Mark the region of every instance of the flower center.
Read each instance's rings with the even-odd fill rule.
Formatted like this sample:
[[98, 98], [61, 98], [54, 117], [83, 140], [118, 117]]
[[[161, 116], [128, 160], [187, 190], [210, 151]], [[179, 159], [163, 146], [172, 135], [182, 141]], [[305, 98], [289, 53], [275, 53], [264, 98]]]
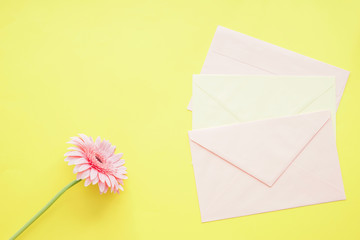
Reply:
[[95, 156], [96, 160], [101, 163], [103, 163], [100, 157], [96, 155]]

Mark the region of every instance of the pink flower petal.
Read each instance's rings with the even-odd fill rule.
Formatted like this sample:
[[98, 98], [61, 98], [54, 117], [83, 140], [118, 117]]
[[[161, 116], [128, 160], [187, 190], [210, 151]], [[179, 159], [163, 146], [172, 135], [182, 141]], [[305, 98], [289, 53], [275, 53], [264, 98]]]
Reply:
[[91, 181], [88, 177], [85, 181], [84, 185], [85, 185], [86, 188], [89, 184], [90, 186]]
[[89, 162], [85, 159], [83, 158], [78, 158], [76, 159], [69, 160], [68, 165], [72, 165], [77, 164], [75, 165], [80, 164], [84, 164]]
[[104, 149], [104, 145], [105, 147], [104, 139], [101, 143], [100, 141], [99, 147], [98, 145], [100, 151], [103, 151]]
[[105, 181], [107, 185], [107, 186], [111, 187], [111, 185], [112, 187], [111, 182], [108, 176], [105, 175]]
[[119, 173], [115, 173], [114, 176], [117, 178], [122, 179], [126, 179], [129, 178], [125, 175]]
[[98, 174], [100, 182], [101, 182], [105, 183], [106, 179], [105, 175], [104, 174], [99, 172]]
[[75, 141], [79, 143], [83, 143], [83, 142], [80, 137], [76, 136], [75, 137], [71, 137], [71, 140]]
[[108, 176], [110, 180], [112, 185], [116, 185], [114, 184], [117, 183], [117, 182], [114, 176], [110, 175], [108, 175]]
[[81, 179], [85, 179], [85, 178], [89, 177], [90, 171], [89, 169], [82, 172], [79, 172], [77, 175], [77, 180]]
[[96, 138], [95, 145], [98, 147], [100, 147], [101, 142], [101, 138], [99, 136]]
[[113, 163], [112, 167], [113, 165], [113, 167], [118, 169], [124, 165], [122, 164], [118, 161], [114, 163]]
[[80, 157], [67, 157], [66, 156], [65, 161], [75, 160], [74, 159], [82, 158]]
[[117, 189], [118, 184], [114, 176], [110, 175], [109, 174], [109, 178], [110, 180], [112, 185], [111, 192], [113, 192], [113, 190]]
[[111, 146], [110, 142], [104, 139], [103, 144], [103, 148], [106, 152]]
[[79, 134], [79, 135], [86, 145], [91, 145], [93, 143], [92, 139], [87, 136], [84, 134]]
[[103, 193], [105, 189], [105, 183], [101, 182], [98, 182], [100, 192]]
[[127, 174], [127, 171], [125, 170], [118, 170], [117, 173], [120, 174]]
[[84, 142], [78, 137], [71, 137], [71, 139], [68, 143], [81, 147], [79, 146], [83, 146]]
[[90, 165], [88, 164], [84, 164], [79, 167], [79, 172], [83, 172], [85, 170], [90, 168]]
[[109, 157], [114, 154], [116, 147], [112, 145], [107, 149], [108, 157]]
[[118, 192], [119, 186], [119, 185], [116, 181], [116, 185], [115, 183], [113, 190], [114, 188], [114, 192]]
[[69, 150], [80, 151], [82, 150], [80, 148], [76, 146], [73, 146], [71, 147], [66, 148]]
[[116, 161], [113, 165], [117, 167], [121, 167], [124, 163], [125, 165], [125, 160], [123, 159], [119, 159], [121, 160]]
[[90, 179], [93, 180], [94, 180], [97, 175], [98, 175], [98, 171], [96, 169], [92, 168], [90, 172]]
[[83, 177], [85, 178], [89, 177], [90, 173], [90, 169], [86, 170], [83, 172]]
[[97, 175], [93, 180], [92, 183], [93, 185], [99, 182], [99, 179]]
[[81, 165], [75, 165], [74, 170], [73, 168], [73, 173], [75, 173], [75, 174], [79, 172], [79, 169]]
[[70, 151], [66, 153], [63, 155], [65, 156], [77, 157], [75, 156], [79, 157], [83, 157], [83, 154], [81, 152], [77, 151]]
[[114, 163], [121, 159], [121, 157], [124, 155], [121, 153], [113, 155], [112, 156], [108, 158], [109, 163], [110, 162], [114, 162]]

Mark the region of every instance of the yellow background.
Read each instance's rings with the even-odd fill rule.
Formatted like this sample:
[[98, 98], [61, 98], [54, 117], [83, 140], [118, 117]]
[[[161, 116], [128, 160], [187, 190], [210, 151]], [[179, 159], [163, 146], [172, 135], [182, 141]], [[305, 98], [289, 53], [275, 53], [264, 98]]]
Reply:
[[[99, 195], [97, 186], [84, 187], [82, 182], [68, 191], [22, 235], [21, 239], [360, 239], [360, 81], [360, 2], [356, 0], [311, 0], [285, 1], [226, 0], [216, 1], [172, 0], [127, 1], [59, 0], [53, 1], [0, 0], [0, 190], [0, 239], [7, 239], [47, 202], [60, 189], [75, 178], [71, 168], [63, 160], [69, 138], [79, 133], [107, 138], [118, 147], [116, 152], [123, 152], [129, 172], [124, 192], [119, 195]], [[186, 131], [191, 130], [191, 114], [185, 108], [191, 95], [191, 78], [193, 73], [199, 73], [217, 25], [221, 25], [351, 71], [350, 77], [337, 115], [337, 142], [347, 200], [343, 201], [249, 216], [207, 223], [201, 223]]]

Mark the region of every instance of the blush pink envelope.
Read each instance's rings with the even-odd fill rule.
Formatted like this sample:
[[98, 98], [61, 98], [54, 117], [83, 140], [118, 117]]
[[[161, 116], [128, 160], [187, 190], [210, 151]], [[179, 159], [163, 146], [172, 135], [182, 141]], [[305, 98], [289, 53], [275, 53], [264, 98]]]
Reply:
[[332, 126], [330, 112], [326, 111], [285, 117], [189, 131], [190, 145], [202, 222], [211, 221], [247, 215], [328, 202], [344, 200], [345, 196], [336, 145], [334, 131]]
[[[200, 74], [231, 74], [254, 75], [282, 75], [305, 76], [335, 76], [336, 80], [336, 101], [338, 106], [344, 90], [350, 72], [294, 52], [263, 41], [232, 30], [218, 26]], [[191, 101], [187, 109], [191, 110]]]

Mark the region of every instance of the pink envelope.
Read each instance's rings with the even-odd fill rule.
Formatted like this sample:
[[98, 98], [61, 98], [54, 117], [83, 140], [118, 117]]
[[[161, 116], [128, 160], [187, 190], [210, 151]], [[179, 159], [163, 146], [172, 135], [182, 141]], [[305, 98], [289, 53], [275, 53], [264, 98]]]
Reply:
[[190, 144], [201, 216], [203, 222], [235, 217], [296, 207], [340, 200], [344, 200], [345, 196], [337, 152], [334, 131], [332, 126], [330, 112], [326, 111], [280, 118], [257, 121], [204, 129], [189, 131]]
[[[335, 76], [336, 80], [336, 100], [338, 106], [344, 90], [350, 72], [305, 56], [263, 41], [232, 30], [219, 26], [217, 29], [200, 74], [231, 74], [254, 75], [283, 75], [306, 76]], [[191, 101], [187, 109], [191, 110]]]

